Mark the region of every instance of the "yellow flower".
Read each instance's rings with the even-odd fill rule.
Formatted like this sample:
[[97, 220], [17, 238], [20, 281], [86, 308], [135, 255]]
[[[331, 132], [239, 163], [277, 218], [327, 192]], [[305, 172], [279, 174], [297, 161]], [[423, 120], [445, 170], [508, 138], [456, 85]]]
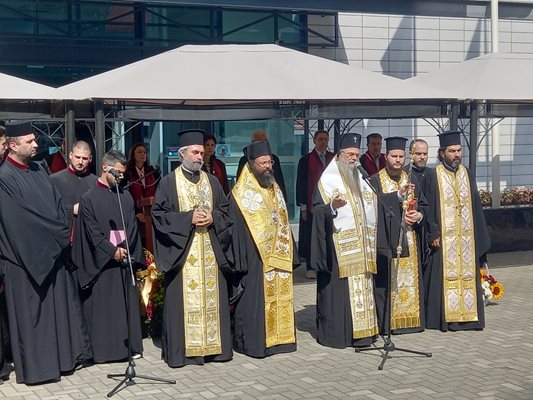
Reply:
[[493, 298], [496, 300], [498, 300], [502, 298], [504, 293], [504, 286], [499, 282], [497, 282], [492, 285], [491, 286], [491, 290], [493, 294]]

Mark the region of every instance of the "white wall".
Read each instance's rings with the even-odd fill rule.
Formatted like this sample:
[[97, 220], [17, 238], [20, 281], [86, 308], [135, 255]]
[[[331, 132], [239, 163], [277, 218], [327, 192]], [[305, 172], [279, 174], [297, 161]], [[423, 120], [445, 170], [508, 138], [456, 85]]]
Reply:
[[[335, 48], [310, 48], [309, 53], [368, 70], [404, 79], [420, 74], [436, 70], [449, 63], [457, 63], [490, 52], [490, 19], [386, 15], [354, 13], [339, 13], [339, 46]], [[533, 186], [533, 118], [506, 118], [500, 123], [501, 187]], [[399, 135], [410, 138], [424, 138], [430, 143], [430, 163], [435, 163], [438, 143], [435, 129], [422, 119], [407, 120], [369, 120], [364, 128], [360, 124], [351, 130], [365, 135], [371, 132], [380, 132], [384, 137]], [[499, 24], [500, 52], [533, 53], [533, 21], [501, 20]], [[491, 160], [490, 135], [486, 136], [479, 146], [477, 175], [478, 187], [485, 189], [491, 186]], [[309, 16], [310, 29], [329, 34], [334, 21], [331, 17]], [[490, 125], [490, 121], [481, 120], [480, 130]], [[461, 125], [468, 131], [468, 121], [461, 121]], [[469, 159], [465, 156], [463, 161], [466, 165]], [[308, 40], [312, 43], [314, 38], [310, 36]]]

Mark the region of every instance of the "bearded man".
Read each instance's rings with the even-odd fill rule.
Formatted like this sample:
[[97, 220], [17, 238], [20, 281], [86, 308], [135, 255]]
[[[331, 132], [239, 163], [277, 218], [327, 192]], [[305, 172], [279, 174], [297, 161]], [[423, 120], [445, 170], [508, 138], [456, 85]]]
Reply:
[[180, 155], [182, 163], [174, 172], [164, 177], [157, 189], [152, 212], [155, 237], [155, 256], [158, 269], [165, 272], [165, 299], [163, 317], [162, 350], [164, 359], [170, 367], [179, 367], [190, 364], [203, 364], [210, 361], [228, 361], [233, 357], [228, 289], [224, 272], [229, 270], [228, 261], [231, 257], [230, 248], [232, 222], [228, 215], [228, 201], [220, 184], [215, 176], [202, 171], [204, 151], [204, 131], [194, 129], [180, 132]]
[[234, 320], [234, 349], [241, 353], [260, 358], [279, 353], [295, 351], [296, 345], [293, 288], [293, 268], [298, 260], [290, 227], [286, 203], [282, 191], [275, 180], [273, 172], [273, 159], [268, 141], [257, 141], [246, 147], [244, 151], [247, 161], [231, 194], [230, 203], [230, 216], [234, 223], [232, 246], [235, 260], [233, 266], [235, 273], [233, 300], [235, 305]]
[[440, 133], [439, 164], [425, 178], [423, 191], [429, 205], [428, 221], [429, 231], [428, 236], [431, 249], [424, 277], [424, 283], [426, 294], [426, 328], [444, 331], [473, 330], [482, 330], [485, 325], [484, 315], [483, 294], [481, 287], [480, 268], [484, 263], [490, 246], [490, 239], [475, 180], [461, 163], [462, 154], [461, 133], [456, 131]]
[[317, 272], [317, 341], [322, 345], [337, 348], [370, 346], [379, 333], [374, 293], [374, 276], [376, 272], [376, 231], [377, 219], [375, 194], [356, 168], [360, 153], [361, 135], [353, 133], [342, 135], [340, 141], [340, 151], [321, 176], [314, 197], [314, 213], [310, 263]]
[[[391, 328], [393, 333], [412, 333], [424, 330], [424, 312], [422, 274], [418, 236], [422, 230], [423, 212], [426, 213], [426, 202], [417, 186], [411, 183], [409, 175], [403, 168], [405, 160], [405, 146], [408, 139], [401, 137], [388, 137], [386, 141], [386, 166], [371, 178], [371, 182], [381, 195], [382, 201], [378, 207], [378, 248], [376, 284], [376, 300], [378, 307], [378, 315], [381, 334], [387, 334], [390, 320], [392, 321]], [[407, 198], [392, 195], [403, 189], [401, 188], [409, 184], [409, 190]], [[392, 320], [389, 307], [389, 294], [392, 298]], [[393, 268], [389, 287], [389, 267]], [[401, 252], [398, 256], [398, 247], [401, 243]], [[399, 225], [401, 217], [403, 224]], [[400, 231], [405, 228], [403, 235]], [[391, 212], [397, 217], [394, 219]]]

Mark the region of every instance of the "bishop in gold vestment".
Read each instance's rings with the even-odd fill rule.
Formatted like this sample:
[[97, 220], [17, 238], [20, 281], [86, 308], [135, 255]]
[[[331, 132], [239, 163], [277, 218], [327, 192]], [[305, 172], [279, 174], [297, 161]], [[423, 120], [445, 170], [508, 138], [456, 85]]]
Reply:
[[248, 159], [230, 196], [230, 215], [234, 223], [232, 246], [234, 254], [234, 269], [235, 273], [233, 299], [235, 305], [234, 324], [234, 350], [258, 358], [296, 350], [293, 286], [293, 267], [297, 260], [293, 239], [289, 224], [287, 208], [282, 191], [275, 181], [272, 170], [273, 163], [269, 143], [262, 141], [253, 143], [245, 148], [245, 155]]
[[341, 136], [339, 153], [330, 163], [321, 176], [314, 198], [314, 213], [310, 261], [311, 267], [317, 271], [317, 341], [323, 345], [336, 348], [370, 346], [378, 336], [378, 326], [374, 290], [374, 278], [376, 271], [376, 196], [356, 168], [360, 152], [361, 135], [350, 133]]

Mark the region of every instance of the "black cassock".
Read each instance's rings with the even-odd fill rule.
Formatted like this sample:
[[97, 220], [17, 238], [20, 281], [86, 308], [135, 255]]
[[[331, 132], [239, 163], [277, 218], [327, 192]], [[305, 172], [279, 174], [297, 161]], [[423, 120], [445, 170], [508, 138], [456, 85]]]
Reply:
[[[180, 212], [175, 179], [175, 174], [171, 173], [163, 178], [157, 189], [152, 211], [155, 240], [155, 257], [158, 270], [165, 272], [165, 296], [163, 317], [162, 348], [162, 356], [170, 367], [179, 367], [192, 364], [203, 364], [210, 361], [227, 361], [233, 357], [232, 347], [230, 315], [227, 280], [223, 271], [229, 271], [228, 262], [231, 257], [230, 249], [232, 222], [228, 215], [228, 201], [217, 178], [208, 174], [210, 184], [213, 197], [213, 224], [208, 228], [219, 271], [218, 276], [221, 337], [222, 354], [203, 357], [185, 357], [183, 282], [182, 268], [186, 261], [195, 230], [192, 220], [193, 211]], [[190, 174], [182, 170], [186, 178], [196, 184], [199, 180], [199, 174]]]
[[353, 328], [348, 279], [339, 279], [339, 268], [333, 238], [334, 225], [333, 220], [336, 215], [332, 213], [330, 203], [325, 205], [317, 188], [314, 194], [314, 201], [313, 210], [314, 214], [311, 239], [310, 263], [312, 268], [317, 271], [317, 290], [316, 311], [317, 341], [322, 345], [335, 348], [356, 347], [370, 346], [374, 342], [374, 337], [369, 337], [358, 339], [353, 339]]
[[[12, 358], [9, 340], [9, 334], [7, 320], [7, 310], [5, 301], [5, 297], [2, 292], [0, 295], [0, 381], [2, 381], [9, 378], [10, 373], [12, 372], [12, 368], [10, 362]], [[3, 280], [0, 279], [0, 285], [3, 285]]]
[[79, 202], [82, 195], [90, 189], [95, 186], [97, 179], [96, 175], [89, 173], [78, 174], [69, 167], [49, 176], [58, 190], [63, 200], [64, 206], [68, 220], [68, 225], [72, 227], [74, 205]]
[[9, 161], [5, 161], [0, 168], [0, 274], [4, 276], [6, 306], [9, 318], [9, 332], [17, 382], [31, 384], [60, 379], [61, 373], [73, 370], [76, 365], [92, 358], [90, 345], [83, 322], [80, 303], [63, 262], [64, 252], [69, 244], [69, 230], [61, 198], [44, 170], [34, 163], [30, 163], [27, 170]]
[[[296, 350], [296, 343], [278, 345], [267, 348], [266, 343], [265, 316], [263, 274], [263, 265], [260, 254], [253, 240], [244, 218], [234, 197], [230, 194], [230, 201], [229, 214], [235, 225], [233, 232], [232, 245], [234, 257], [233, 300], [235, 304], [233, 344], [235, 351], [254, 357], [261, 358], [280, 353], [292, 352]], [[293, 245], [293, 254], [292, 258], [294, 268], [300, 264], [295, 245]]]
[[[375, 277], [375, 291], [378, 320], [381, 335], [387, 333], [390, 320], [388, 297], [388, 271], [390, 262], [395, 263], [401, 230], [400, 223], [403, 214], [402, 205], [397, 192], [383, 193], [378, 173], [373, 175], [370, 182], [379, 193], [378, 210], [377, 243], [377, 273]], [[417, 327], [394, 329], [395, 334], [420, 332], [424, 330], [425, 315], [424, 310], [424, 293], [422, 267], [420, 249], [418, 247], [418, 273], [419, 305], [421, 326]], [[419, 236], [424, 234], [423, 223], [427, 209], [427, 202], [419, 186], [415, 184], [415, 196], [417, 200], [417, 208], [424, 216], [422, 221], [412, 226], [417, 236], [417, 245], [419, 245]], [[402, 252], [400, 258], [410, 256], [407, 239], [404, 234], [402, 242]]]
[[[118, 248], [110, 240], [110, 232], [123, 230], [116, 189], [111, 190], [99, 182], [81, 197], [76, 227], [74, 246], [72, 250], [72, 258], [78, 269], [78, 277], [81, 290], [80, 294], [94, 355], [94, 361], [98, 363], [122, 360], [128, 358], [128, 316], [131, 317], [131, 345], [133, 353], [143, 353], [138, 290], [136, 286], [132, 286], [130, 269], [127, 263], [114, 261], [113, 256]], [[121, 190], [119, 194], [121, 199], [130, 251], [134, 269], [141, 267], [144, 262], [143, 250], [137, 228], [133, 201], [130, 194]], [[125, 242], [118, 239], [114, 242], [125, 249]], [[129, 300], [129, 316], [127, 305]]]
[[[485, 325], [483, 295], [483, 291], [481, 287], [481, 278], [479, 268], [476, 269], [477, 312], [479, 321], [459, 323], [447, 323], [445, 319], [443, 281], [443, 270], [442, 249], [431, 249], [423, 278], [425, 290], [426, 324], [426, 329], [438, 329], [442, 331], [453, 331], [477, 329], [482, 329]], [[470, 188], [471, 192], [476, 254], [476, 265], [479, 267], [485, 259], [486, 254], [490, 248], [490, 239], [476, 183], [469, 173]], [[437, 238], [441, 238], [440, 195], [436, 173], [433, 168], [426, 176], [424, 183], [423, 191], [429, 205], [428, 220], [428, 239], [430, 243]]]

